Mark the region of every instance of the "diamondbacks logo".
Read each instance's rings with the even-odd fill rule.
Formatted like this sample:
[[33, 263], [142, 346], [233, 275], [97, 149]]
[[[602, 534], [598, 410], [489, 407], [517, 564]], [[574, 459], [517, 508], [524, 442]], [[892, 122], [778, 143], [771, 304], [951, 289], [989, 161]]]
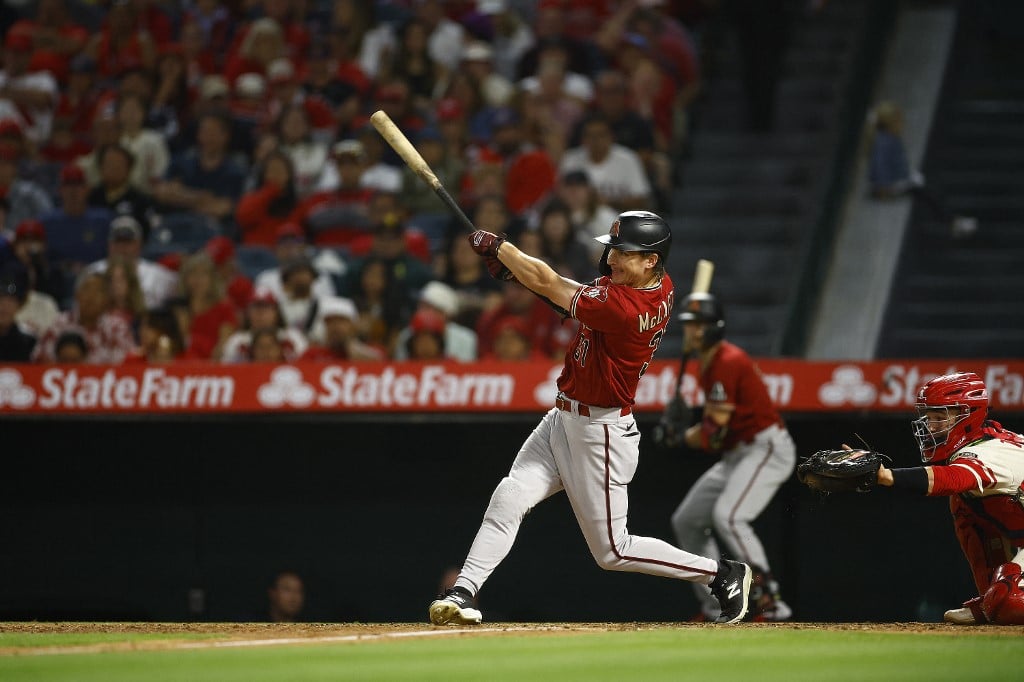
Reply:
[[709, 402], [728, 402], [728, 397], [722, 383], [720, 382], [715, 382], [708, 393], [706, 400]]
[[617, 218], [612, 224], [609, 233], [610, 236], [614, 238], [619, 238], [620, 234], [620, 222]]
[[607, 287], [586, 287], [582, 290], [581, 295], [595, 300], [599, 302], [603, 302], [607, 301], [608, 295], [608, 291]]

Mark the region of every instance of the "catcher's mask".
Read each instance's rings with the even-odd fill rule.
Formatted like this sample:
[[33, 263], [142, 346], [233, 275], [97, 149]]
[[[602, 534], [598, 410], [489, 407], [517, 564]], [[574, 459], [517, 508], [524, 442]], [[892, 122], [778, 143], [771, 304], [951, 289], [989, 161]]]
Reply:
[[612, 224], [608, 234], [593, 238], [606, 246], [599, 263], [599, 272], [603, 275], [611, 275], [611, 269], [607, 262], [610, 249], [614, 248], [622, 251], [633, 252], [653, 252], [659, 255], [659, 264], [664, 267], [671, 247], [672, 237], [670, 228], [662, 218], [652, 212], [644, 211], [628, 211], [620, 214]]
[[[981, 429], [988, 413], [989, 396], [984, 383], [976, 373], [957, 373], [937, 377], [923, 385], [919, 390], [915, 405], [919, 418], [913, 421], [912, 426], [924, 462], [943, 462], [954, 452], [981, 435]], [[932, 423], [938, 427], [933, 430]]]
[[682, 300], [682, 312], [676, 317], [680, 323], [698, 323], [703, 325], [702, 350], [710, 347], [719, 341], [724, 337], [725, 329], [724, 311], [721, 304], [713, 294], [707, 293], [691, 293]]

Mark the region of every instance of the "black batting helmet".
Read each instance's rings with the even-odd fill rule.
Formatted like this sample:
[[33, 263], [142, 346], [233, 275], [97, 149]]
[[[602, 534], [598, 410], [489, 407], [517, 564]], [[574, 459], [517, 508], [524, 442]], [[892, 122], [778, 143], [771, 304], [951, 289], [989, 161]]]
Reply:
[[593, 238], [606, 246], [600, 265], [600, 270], [604, 275], [611, 274], [607, 264], [608, 251], [613, 248], [624, 251], [654, 252], [660, 255], [660, 263], [664, 266], [671, 248], [672, 236], [669, 226], [660, 216], [648, 211], [627, 211], [620, 214], [612, 224], [608, 234]]
[[724, 312], [721, 304], [713, 294], [707, 293], [691, 293], [683, 299], [681, 307], [683, 311], [676, 317], [680, 323], [697, 323], [705, 325], [705, 331], [703, 341], [704, 349], [724, 338], [725, 326]]

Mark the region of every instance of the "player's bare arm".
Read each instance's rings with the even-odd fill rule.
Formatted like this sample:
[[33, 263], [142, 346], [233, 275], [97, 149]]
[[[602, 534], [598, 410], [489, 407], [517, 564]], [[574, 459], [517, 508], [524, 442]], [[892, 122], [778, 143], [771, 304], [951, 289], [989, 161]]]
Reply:
[[498, 258], [509, 269], [519, 282], [534, 292], [547, 298], [557, 305], [568, 310], [571, 306], [573, 296], [582, 285], [557, 273], [545, 262], [524, 253], [508, 241], [501, 244], [498, 250]]

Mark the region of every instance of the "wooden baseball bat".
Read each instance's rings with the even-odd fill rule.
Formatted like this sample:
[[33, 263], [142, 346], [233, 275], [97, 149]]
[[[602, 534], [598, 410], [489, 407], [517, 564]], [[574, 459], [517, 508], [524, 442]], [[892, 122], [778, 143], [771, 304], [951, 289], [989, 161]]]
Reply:
[[691, 293], [709, 293], [710, 286], [714, 270], [714, 262], [704, 259], [700, 259], [697, 263]]
[[371, 122], [377, 131], [411, 169], [430, 186], [464, 226], [471, 230], [476, 230], [476, 228], [446, 189], [427, 163], [405, 135], [390, 118], [386, 112], [379, 110], [370, 116]]

